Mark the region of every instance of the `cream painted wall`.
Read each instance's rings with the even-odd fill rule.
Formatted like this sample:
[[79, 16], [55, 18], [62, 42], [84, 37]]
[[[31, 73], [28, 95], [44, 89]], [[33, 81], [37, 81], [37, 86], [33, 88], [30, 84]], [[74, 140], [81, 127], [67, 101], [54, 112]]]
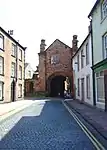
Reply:
[[93, 37], [93, 50], [94, 60], [94, 64], [95, 64], [103, 60], [103, 56], [102, 41], [102, 37], [107, 31], [107, 17], [103, 20], [101, 20], [101, 2], [97, 7], [95, 11], [93, 13], [92, 17], [92, 21]]
[[[91, 41], [91, 35], [90, 35], [87, 40], [83, 45], [79, 51], [73, 59], [73, 63], [74, 77], [74, 81], [76, 92], [75, 90], [76, 98], [77, 100], [78, 98], [81, 102], [82, 97], [81, 92], [82, 92], [81, 89], [81, 79], [80, 82], [80, 96], [78, 96], [78, 77], [79, 79], [84, 78], [84, 99], [86, 103], [93, 105], [93, 87], [92, 72], [92, 68], [91, 70], [92, 62], [92, 56]], [[86, 58], [85, 56], [84, 59], [84, 66], [85, 67], [81, 68], [81, 51], [83, 48], [83, 53], [86, 57], [86, 47], [87, 41], [89, 44], [89, 62], [90, 62], [86, 67]], [[90, 99], [87, 98], [87, 94], [86, 81], [86, 76], [89, 75], [90, 75], [90, 92], [91, 90], [90, 95]], [[77, 62], [77, 57], [79, 54], [79, 59], [80, 69], [78, 72], [77, 68], [77, 64], [74, 63]]]

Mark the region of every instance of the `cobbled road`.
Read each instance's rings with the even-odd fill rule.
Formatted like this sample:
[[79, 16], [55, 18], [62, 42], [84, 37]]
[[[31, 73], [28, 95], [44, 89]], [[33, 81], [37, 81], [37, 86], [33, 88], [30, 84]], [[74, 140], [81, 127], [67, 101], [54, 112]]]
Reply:
[[63, 105], [60, 101], [38, 101], [40, 102], [36, 102], [31, 106], [23, 110], [7, 119], [7, 120], [0, 123], [0, 150], [52, 150], [93, 150], [95, 149], [92, 143], [81, 129], [76, 122]]

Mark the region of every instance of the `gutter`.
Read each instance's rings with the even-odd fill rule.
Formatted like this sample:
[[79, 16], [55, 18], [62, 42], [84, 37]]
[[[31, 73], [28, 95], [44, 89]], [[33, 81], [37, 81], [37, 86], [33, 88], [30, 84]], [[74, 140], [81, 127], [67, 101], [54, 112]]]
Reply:
[[[93, 103], [95, 107], [96, 103], [96, 97], [95, 92], [96, 94], [95, 83], [95, 76], [94, 69], [92, 69], [92, 73], [93, 83]], [[92, 48], [91, 46], [92, 50], [92, 67], [94, 64], [94, 60], [93, 47], [93, 28], [91, 31], [91, 42]], [[91, 29], [92, 27], [92, 19], [91, 21]]]

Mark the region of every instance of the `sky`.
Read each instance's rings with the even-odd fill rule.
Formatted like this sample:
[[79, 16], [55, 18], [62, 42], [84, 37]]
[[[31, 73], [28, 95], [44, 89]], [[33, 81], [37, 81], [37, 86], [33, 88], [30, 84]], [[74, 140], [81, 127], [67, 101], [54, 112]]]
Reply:
[[87, 35], [88, 33], [89, 20], [87, 16], [91, 10], [96, 0], [0, 0], [0, 26], [7, 31], [10, 30], [14, 30], [13, 36], [15, 40], [19, 40], [19, 42], [22, 46], [27, 47], [26, 54], [26, 62], [30, 63], [33, 69], [36, 70], [36, 66], [38, 65], [38, 54], [40, 50], [40, 45], [41, 39], [45, 39], [47, 47], [56, 39], [60, 39], [63, 42], [71, 47], [72, 45], [72, 37], [74, 34], [78, 35], [79, 45], [80, 47], [80, 45]]

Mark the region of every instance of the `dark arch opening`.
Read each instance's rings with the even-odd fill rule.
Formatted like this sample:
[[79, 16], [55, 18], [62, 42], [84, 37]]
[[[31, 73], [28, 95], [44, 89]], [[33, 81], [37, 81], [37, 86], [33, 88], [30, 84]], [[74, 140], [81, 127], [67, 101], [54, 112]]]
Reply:
[[50, 96], [53, 97], [64, 97], [65, 83], [64, 82], [66, 79], [66, 77], [62, 76], [56, 76], [53, 78], [52, 79], [50, 83]]

